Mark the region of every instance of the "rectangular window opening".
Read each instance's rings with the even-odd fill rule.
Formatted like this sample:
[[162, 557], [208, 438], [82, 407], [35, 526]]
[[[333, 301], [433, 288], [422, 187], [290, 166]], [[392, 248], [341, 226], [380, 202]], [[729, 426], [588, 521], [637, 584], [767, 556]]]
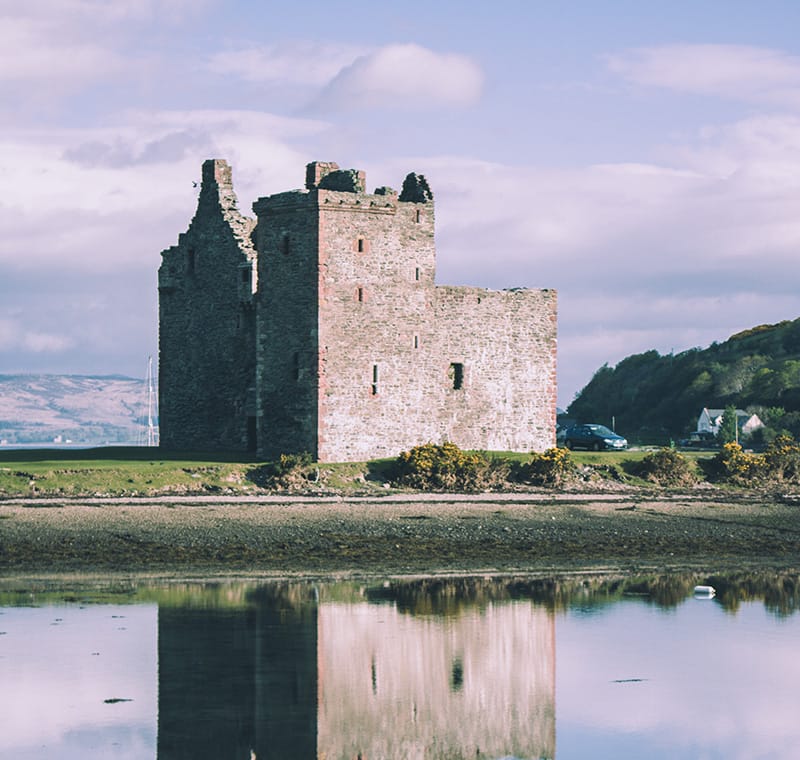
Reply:
[[418, 266], [415, 270], [415, 279], [416, 281], [420, 281], [420, 269]]
[[365, 242], [364, 238], [358, 238], [357, 243], [357, 252], [362, 253], [365, 251]]
[[463, 388], [464, 374], [464, 367], [463, 363], [451, 363], [450, 368], [450, 375], [452, 379], [452, 386], [454, 390], [459, 390]]
[[363, 302], [364, 300], [364, 291], [363, 287], [358, 287], [356, 297], [357, 295], [357, 301], [359, 302]]
[[372, 370], [372, 376], [371, 393], [373, 396], [378, 394], [378, 364], [374, 364]]
[[416, 334], [413, 339], [413, 345], [415, 349], [419, 348], [419, 338]]

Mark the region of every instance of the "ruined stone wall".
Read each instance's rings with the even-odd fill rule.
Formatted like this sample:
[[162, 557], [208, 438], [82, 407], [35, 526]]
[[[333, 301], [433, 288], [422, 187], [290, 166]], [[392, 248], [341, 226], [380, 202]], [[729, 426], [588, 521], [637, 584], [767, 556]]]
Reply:
[[428, 401], [439, 426], [433, 441], [449, 440], [466, 449], [541, 451], [555, 445], [557, 326], [557, 295], [555, 291], [522, 289], [492, 291], [476, 288], [440, 286], [436, 288], [435, 311], [436, 330], [431, 348], [431, 387], [438, 390], [438, 396]]
[[163, 251], [159, 278], [159, 405], [161, 446], [172, 449], [244, 451], [254, 447], [255, 320], [253, 294], [256, 288], [255, 253], [250, 238], [255, 222], [239, 214], [232, 186], [230, 167], [222, 159], [204, 162], [202, 185], [196, 213], [187, 232], [180, 235], [178, 245]]
[[308, 452], [317, 457], [318, 325], [318, 232], [316, 198], [307, 192], [295, 191], [260, 199], [253, 206], [258, 216], [257, 241], [259, 256], [259, 277], [257, 343], [257, 366], [259, 453], [266, 458], [274, 458], [283, 453]]

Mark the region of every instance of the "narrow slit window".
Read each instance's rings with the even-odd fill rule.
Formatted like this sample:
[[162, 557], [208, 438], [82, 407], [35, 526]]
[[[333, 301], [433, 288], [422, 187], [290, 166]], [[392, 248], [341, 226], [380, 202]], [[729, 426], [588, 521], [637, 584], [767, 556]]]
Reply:
[[365, 252], [365, 242], [364, 238], [358, 238], [357, 241], [357, 252], [361, 253]]
[[413, 346], [415, 349], [419, 348], [419, 337], [418, 335], [414, 335], [413, 342]]
[[420, 269], [421, 268], [417, 267], [415, 269], [415, 279], [416, 281], [420, 281]]
[[290, 238], [288, 233], [283, 233], [280, 240], [280, 249], [281, 253], [285, 256], [289, 254], [290, 246]]
[[300, 377], [300, 357], [298, 352], [295, 352], [293, 356], [293, 365], [292, 370], [294, 379], [299, 381]]
[[450, 374], [452, 381], [452, 386], [454, 390], [459, 390], [463, 388], [464, 374], [464, 367], [463, 363], [451, 363], [450, 368]]
[[420, 208], [415, 210], [414, 219], [417, 224], [421, 221], [421, 212]]
[[378, 365], [374, 363], [372, 370], [372, 376], [371, 393], [373, 396], [378, 394]]
[[363, 302], [364, 300], [364, 288], [360, 286], [359, 286], [356, 291], [356, 298], [358, 302]]

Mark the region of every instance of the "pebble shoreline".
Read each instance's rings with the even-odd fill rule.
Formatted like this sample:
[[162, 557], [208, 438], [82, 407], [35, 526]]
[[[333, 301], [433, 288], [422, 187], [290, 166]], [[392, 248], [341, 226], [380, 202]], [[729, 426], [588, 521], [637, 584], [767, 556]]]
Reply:
[[261, 496], [257, 497], [181, 496], [148, 498], [10, 499], [0, 501], [0, 576], [43, 576], [65, 573], [143, 573], [170, 576], [325, 576], [413, 575], [438, 573], [619, 571], [630, 572], [699, 569], [800, 569], [800, 507], [788, 500], [753, 494], [556, 493], [530, 494], [394, 494], [378, 497]]

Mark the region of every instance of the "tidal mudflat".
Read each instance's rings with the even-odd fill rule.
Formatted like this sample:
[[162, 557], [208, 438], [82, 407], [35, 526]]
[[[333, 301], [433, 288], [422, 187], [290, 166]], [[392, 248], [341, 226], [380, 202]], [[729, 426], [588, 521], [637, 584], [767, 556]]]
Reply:
[[546, 572], [577, 569], [635, 571], [646, 570], [776, 568], [800, 567], [800, 507], [793, 499], [747, 492], [667, 493], [629, 491], [619, 494], [551, 493], [453, 495], [443, 494], [399, 494], [364, 498], [282, 496], [43, 499], [11, 499], [0, 502], [0, 570], [5, 576], [74, 572], [291, 576], [461, 573], [468, 572]]

